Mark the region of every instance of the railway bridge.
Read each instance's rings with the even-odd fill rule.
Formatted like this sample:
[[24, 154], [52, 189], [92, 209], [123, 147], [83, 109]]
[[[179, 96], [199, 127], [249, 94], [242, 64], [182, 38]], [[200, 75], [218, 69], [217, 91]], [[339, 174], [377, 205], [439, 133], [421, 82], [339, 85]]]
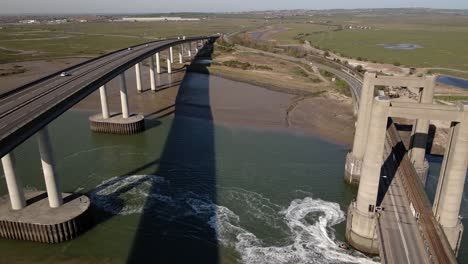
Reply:
[[[209, 50], [219, 36], [201, 36], [196, 37], [169, 39], [150, 42], [119, 50], [87, 61], [15, 89], [0, 93], [0, 155], [7, 185], [8, 195], [0, 199], [0, 237], [49, 243], [56, 243], [72, 239], [89, 228], [89, 210], [90, 203], [88, 197], [61, 192], [59, 177], [56, 172], [51, 141], [47, 128], [48, 124], [96, 90], [100, 91], [102, 110], [101, 114], [90, 117], [90, 126], [93, 131], [105, 133], [128, 134], [137, 133], [145, 129], [143, 116], [130, 113], [125, 73], [129, 68], [135, 67], [137, 92], [142, 92], [141, 65], [144, 61], [149, 62], [151, 91], [157, 92], [158, 88], [156, 74], [172, 74], [175, 59], [181, 64], [197, 55], [198, 51]], [[20, 177], [15, 172], [14, 149], [23, 142], [36, 134], [46, 188], [46, 192], [24, 192]], [[110, 113], [107, 101], [106, 83], [117, 77], [120, 83], [121, 113]], [[178, 52], [178, 58], [175, 58], [174, 52]]]
[[[346, 236], [350, 244], [361, 251], [373, 254], [380, 254], [383, 263], [455, 263], [463, 232], [463, 226], [460, 220], [459, 214], [468, 163], [468, 103], [451, 106], [432, 104], [435, 84], [435, 76], [415, 77], [400, 77], [378, 76], [374, 73], [366, 73], [359, 99], [359, 112], [353, 148], [347, 157], [345, 168], [345, 181], [351, 184], [359, 185], [357, 197], [349, 207]], [[424, 189], [428, 166], [425, 154], [430, 120], [443, 120], [452, 122], [448, 141], [440, 175], [434, 205], [430, 204]], [[402, 86], [416, 90], [419, 94], [419, 102], [411, 103], [395, 102], [384, 96], [375, 96], [375, 86]], [[404, 146], [391, 117], [415, 120], [409, 150]]]

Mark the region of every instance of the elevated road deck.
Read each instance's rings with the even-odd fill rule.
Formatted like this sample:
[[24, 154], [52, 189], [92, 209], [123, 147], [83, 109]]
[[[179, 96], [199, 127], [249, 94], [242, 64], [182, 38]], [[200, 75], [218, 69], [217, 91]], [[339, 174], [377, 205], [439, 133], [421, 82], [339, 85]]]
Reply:
[[98, 57], [64, 70], [70, 73], [70, 76], [60, 76], [60, 72], [48, 76], [26, 85], [10, 91], [0, 93], [0, 157], [2, 157], [24, 141], [80, 101], [127, 69], [158, 52], [183, 43], [201, 40], [215, 40], [218, 36], [206, 36], [181, 39], [171, 39], [151, 42], [123, 49]]

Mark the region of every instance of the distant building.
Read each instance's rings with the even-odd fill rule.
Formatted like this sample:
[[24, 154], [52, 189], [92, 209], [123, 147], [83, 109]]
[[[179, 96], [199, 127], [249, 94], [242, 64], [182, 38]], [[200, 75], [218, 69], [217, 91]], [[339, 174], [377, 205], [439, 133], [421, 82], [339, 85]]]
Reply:
[[46, 23], [50, 24], [62, 24], [70, 22], [67, 20], [69, 19], [58, 19], [54, 20], [51, 20]]
[[35, 24], [40, 23], [36, 20], [20, 20], [19, 23], [22, 24]]
[[165, 21], [200, 21], [200, 19], [198, 18], [192, 18], [172, 17], [125, 17], [127, 18], [122, 18], [122, 21], [137, 22], [146, 22]]

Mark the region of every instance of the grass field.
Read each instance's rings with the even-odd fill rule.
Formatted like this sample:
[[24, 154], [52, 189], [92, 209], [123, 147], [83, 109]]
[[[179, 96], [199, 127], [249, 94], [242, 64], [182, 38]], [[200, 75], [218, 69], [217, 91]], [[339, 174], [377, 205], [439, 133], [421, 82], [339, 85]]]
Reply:
[[274, 35], [274, 39], [282, 43], [289, 43], [293, 40], [297, 40], [299, 36], [304, 36], [312, 34], [317, 34], [320, 32], [327, 32], [336, 29], [336, 26], [331, 26], [314, 24], [294, 23], [287, 23], [279, 25], [280, 27], [288, 29], [288, 30]]
[[[357, 16], [344, 15], [322, 18], [329, 20], [331, 25], [341, 26], [350, 25], [366, 26], [372, 28], [367, 30], [354, 29], [334, 30], [332, 26], [326, 32], [310, 34], [300, 39], [311, 41], [312, 45], [323, 49], [330, 50], [348, 57], [356, 58], [360, 57], [365, 60], [379, 62], [392, 63], [410, 66], [433, 68], [446, 68], [468, 70], [468, 20], [468, 16], [454, 16], [448, 15], [426, 16], [422, 15], [414, 16], [389, 17], [385, 16]], [[298, 43], [297, 35], [316, 31], [316, 25], [307, 24], [305, 20], [301, 23], [299, 22], [287, 24], [291, 31], [272, 36], [280, 39], [284, 42], [289, 38], [290, 43]], [[423, 48], [412, 50], [392, 50], [376, 45], [381, 44], [407, 44], [420, 44]], [[284, 27], [283, 24], [277, 24], [276, 27]]]
[[0, 30], [0, 63], [38, 59], [49, 59], [68, 56], [96, 56], [114, 50], [136, 44], [156, 39], [180, 36], [184, 35], [189, 36], [208, 35], [220, 32], [230, 32], [244, 30], [255, 27], [261, 24], [263, 20], [228, 18], [223, 19], [213, 18], [194, 22], [145, 22], [135, 23], [131, 22], [99, 23], [86, 23], [51, 25], [7, 26]]

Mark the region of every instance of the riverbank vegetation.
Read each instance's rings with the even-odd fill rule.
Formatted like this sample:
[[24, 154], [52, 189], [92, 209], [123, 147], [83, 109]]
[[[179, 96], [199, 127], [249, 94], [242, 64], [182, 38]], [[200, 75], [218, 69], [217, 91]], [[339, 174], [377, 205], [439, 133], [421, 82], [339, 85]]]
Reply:
[[[349, 88], [346, 83], [337, 78], [333, 83], [331, 79], [323, 78], [319, 72], [314, 72], [310, 66], [277, 58], [271, 57], [267, 55], [244, 51], [237, 48], [233, 44], [222, 40], [218, 40], [215, 50], [216, 54], [214, 62], [210, 70], [211, 73], [230, 79], [244, 82], [264, 87], [271, 90], [309, 97], [310, 96], [314, 97], [323, 95], [327, 92], [337, 92], [345, 95], [350, 96]], [[257, 47], [262, 44], [251, 42], [247, 43], [242, 41], [239, 43], [253, 47]]]

